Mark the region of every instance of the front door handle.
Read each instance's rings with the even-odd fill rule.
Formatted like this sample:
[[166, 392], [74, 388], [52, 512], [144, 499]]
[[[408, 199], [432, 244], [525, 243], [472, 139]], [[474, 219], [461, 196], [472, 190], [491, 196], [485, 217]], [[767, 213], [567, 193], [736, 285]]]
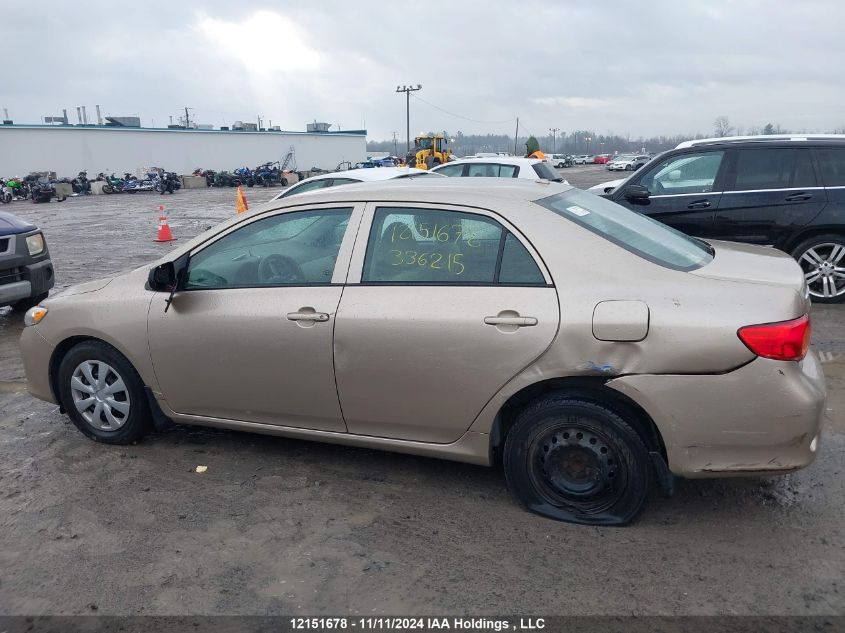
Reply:
[[791, 194], [785, 197], [785, 201], [791, 202], [794, 201], [803, 201], [808, 200], [812, 198], [812, 194], [804, 192], [799, 192], [801, 193]]
[[709, 200], [698, 200], [700, 201], [695, 201], [687, 205], [687, 209], [691, 210], [704, 209], [708, 208], [712, 205]]
[[325, 322], [329, 320], [329, 316], [327, 313], [315, 312], [291, 312], [287, 314], [287, 319], [293, 321], [318, 322]]
[[484, 323], [488, 325], [494, 325], [498, 326], [501, 325], [522, 327], [531, 326], [537, 326], [538, 320], [533, 317], [513, 317], [507, 316], [503, 317], [497, 316], [488, 316], [484, 318]]

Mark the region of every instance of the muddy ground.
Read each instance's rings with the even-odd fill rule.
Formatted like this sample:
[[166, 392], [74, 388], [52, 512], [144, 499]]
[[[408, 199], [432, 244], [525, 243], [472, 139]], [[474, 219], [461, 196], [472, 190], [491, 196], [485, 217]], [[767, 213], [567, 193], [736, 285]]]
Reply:
[[[845, 306], [814, 309], [814, 348], [822, 354], [830, 391], [823, 442], [815, 465], [782, 478], [679, 481], [674, 499], [656, 495], [635, 525], [623, 529], [589, 528], [555, 522], [523, 512], [507, 493], [501, 471], [423, 458], [232, 432], [180, 427], [129, 447], [109, 447], [86, 440], [54, 406], [28, 397], [17, 344], [22, 317], [0, 309], [0, 614], [216, 614], [377, 613], [698, 614], [844, 614], [845, 522]], [[182, 191], [166, 198], [153, 194], [102, 196], [41, 205], [19, 202], [6, 207], [45, 229], [61, 287], [141, 265], [171, 248], [154, 242], [159, 204], [165, 203], [175, 235], [183, 240], [235, 212], [233, 190]], [[563, 171], [573, 184], [587, 186], [609, 178], [604, 168], [588, 166]], [[247, 190], [250, 203], [270, 197], [267, 191]], [[196, 474], [196, 465], [208, 465], [206, 474]]]

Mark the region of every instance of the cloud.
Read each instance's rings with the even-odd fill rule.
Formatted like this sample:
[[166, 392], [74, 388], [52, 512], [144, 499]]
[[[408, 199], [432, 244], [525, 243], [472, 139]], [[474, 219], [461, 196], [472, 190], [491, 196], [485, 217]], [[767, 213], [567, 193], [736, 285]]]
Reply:
[[267, 10], [259, 10], [240, 21], [230, 21], [201, 15], [195, 27], [218, 52], [230, 55], [241, 62], [247, 72], [266, 75], [276, 72], [290, 73], [318, 71], [322, 65], [322, 56], [317, 50], [306, 43], [308, 37], [292, 19], [279, 13]]
[[50, 69], [47, 83], [42, 72], [18, 72], [4, 84], [2, 104], [17, 122], [32, 122], [83, 105], [101, 104], [104, 113], [140, 115], [144, 124], [165, 124], [187, 105], [198, 122], [222, 125], [261, 118], [295, 131], [316, 117], [347, 129], [368, 126], [371, 139], [405, 138], [405, 98], [394, 91], [397, 84], [423, 84], [423, 89], [411, 103], [411, 130], [446, 130], [450, 133], [512, 133], [517, 115], [521, 128], [538, 134], [551, 127], [644, 135], [710, 132], [715, 115], [726, 114], [735, 126], [760, 126], [771, 120], [787, 128], [825, 131], [845, 125], [845, 84], [838, 82], [845, 46], [837, 20], [842, 0], [736, 0], [712, 0], [705, 5], [664, 0], [635, 3], [558, 3], [541, 0], [491, 4], [488, 0], [430, 0], [425, 3], [381, 3], [364, 6], [339, 0], [291, 5], [258, 0], [203, 0], [199, 13], [164, 0], [146, 0], [143, 11], [117, 12], [107, 0], [89, 0], [85, 12], [62, 0], [41, 0], [36, 21], [29, 0], [3, 0], [4, 23], [11, 25], [0, 39], [0, 57], [28, 69]]

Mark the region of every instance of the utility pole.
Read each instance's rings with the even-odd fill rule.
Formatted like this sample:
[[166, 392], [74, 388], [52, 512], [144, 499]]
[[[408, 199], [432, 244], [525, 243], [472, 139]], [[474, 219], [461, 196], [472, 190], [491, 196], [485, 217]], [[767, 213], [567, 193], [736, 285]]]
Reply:
[[393, 132], [394, 152], [394, 156], [398, 156], [397, 139], [397, 132], [395, 131]]
[[518, 140], [519, 119], [517, 116], [516, 121], [516, 128], [514, 146], [514, 155], [517, 156], [518, 154], [517, 150]]
[[556, 133], [561, 129], [559, 128], [554, 127], [548, 129], [553, 132], [553, 150], [552, 154], [556, 152]]
[[406, 153], [410, 153], [410, 135], [409, 112], [409, 103], [410, 93], [416, 91], [421, 90], [422, 87], [419, 83], [416, 87], [412, 86], [397, 86], [396, 91], [397, 93], [404, 92], [406, 95], [406, 135], [407, 140], [406, 145]]
[[189, 108], [185, 106], [185, 129], [189, 129]]

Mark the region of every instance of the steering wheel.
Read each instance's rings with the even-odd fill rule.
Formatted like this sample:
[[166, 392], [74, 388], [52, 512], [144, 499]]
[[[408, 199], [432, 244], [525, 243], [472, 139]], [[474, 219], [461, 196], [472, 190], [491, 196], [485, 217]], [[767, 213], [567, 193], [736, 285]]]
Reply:
[[299, 265], [291, 258], [287, 256], [279, 254], [271, 254], [262, 258], [258, 267], [258, 275], [260, 282], [268, 284], [292, 284], [305, 282], [305, 276]]

